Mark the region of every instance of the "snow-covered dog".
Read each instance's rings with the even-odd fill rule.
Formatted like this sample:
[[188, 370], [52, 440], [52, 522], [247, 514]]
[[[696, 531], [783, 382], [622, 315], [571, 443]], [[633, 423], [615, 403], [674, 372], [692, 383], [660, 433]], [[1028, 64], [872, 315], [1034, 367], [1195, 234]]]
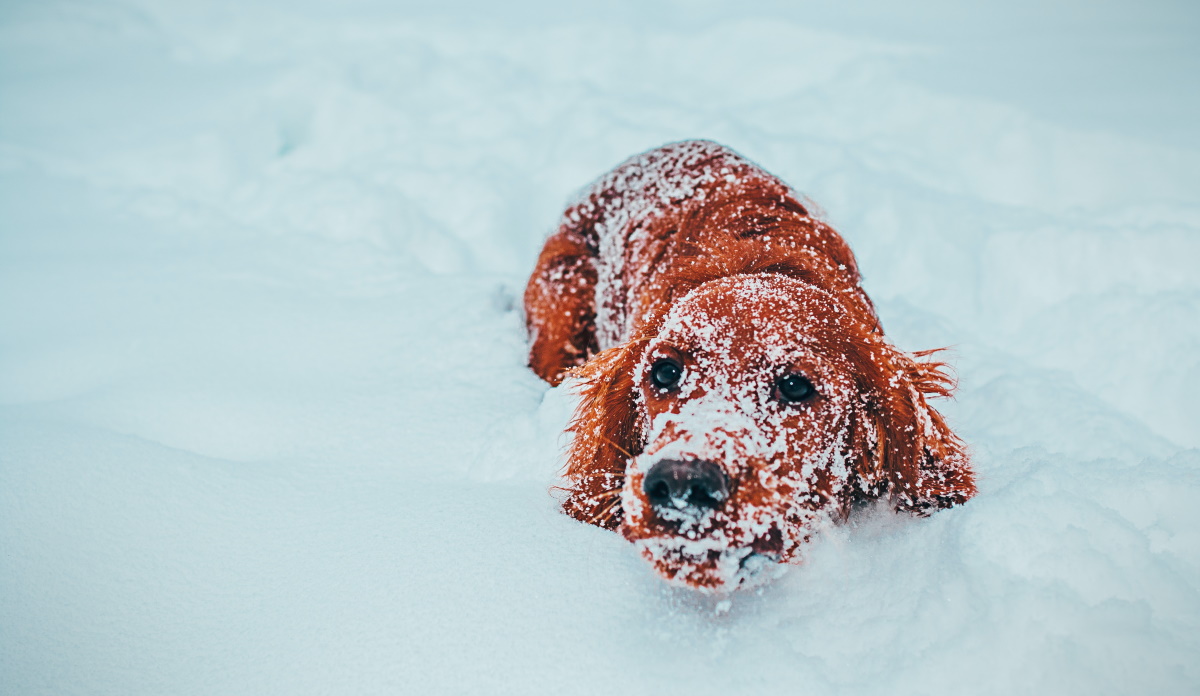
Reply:
[[594, 183], [565, 213], [558, 231], [545, 244], [524, 296], [532, 369], [553, 385], [570, 375], [578, 377], [581, 400], [569, 429], [573, 436], [564, 473], [564, 511], [578, 519], [623, 533], [665, 578], [706, 590], [732, 589], [779, 563], [800, 561], [804, 545], [822, 525], [843, 519], [857, 502], [886, 497], [895, 507], [921, 514], [962, 503], [976, 492], [966, 449], [926, 398], [949, 395], [952, 387], [941, 363], [922, 360], [928, 353], [905, 354], [888, 343], [861, 282], [852, 252], [836, 231], [813, 217], [788, 185], [731, 150], [709, 141], [670, 144], [630, 159]]

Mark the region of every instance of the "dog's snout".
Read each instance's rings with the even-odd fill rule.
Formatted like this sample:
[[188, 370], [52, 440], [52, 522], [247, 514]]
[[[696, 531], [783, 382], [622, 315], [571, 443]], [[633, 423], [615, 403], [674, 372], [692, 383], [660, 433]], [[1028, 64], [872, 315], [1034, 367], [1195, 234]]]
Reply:
[[693, 460], [686, 461], [669, 459], [656, 462], [646, 475], [643, 484], [643, 489], [651, 505], [656, 509], [673, 508], [678, 509], [691, 508], [699, 510], [717, 509], [729, 497], [729, 479], [721, 467], [713, 461]]

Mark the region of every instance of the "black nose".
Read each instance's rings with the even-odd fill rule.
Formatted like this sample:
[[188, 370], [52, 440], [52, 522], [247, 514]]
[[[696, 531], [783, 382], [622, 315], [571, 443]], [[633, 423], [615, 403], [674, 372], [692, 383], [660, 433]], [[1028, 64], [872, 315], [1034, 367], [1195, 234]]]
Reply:
[[701, 510], [719, 508], [729, 495], [729, 480], [720, 466], [710, 461], [698, 460], [684, 461], [667, 459], [654, 464], [644, 479], [643, 489], [654, 509], [672, 508], [679, 509], [690, 508]]

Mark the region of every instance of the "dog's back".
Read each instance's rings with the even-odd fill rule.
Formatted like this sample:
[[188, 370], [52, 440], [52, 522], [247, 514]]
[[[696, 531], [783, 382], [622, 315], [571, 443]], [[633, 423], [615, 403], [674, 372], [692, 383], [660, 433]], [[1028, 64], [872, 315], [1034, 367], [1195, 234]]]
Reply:
[[773, 260], [782, 260], [777, 272], [798, 276], [826, 290], [852, 295], [850, 302], [874, 322], [873, 309], [858, 285], [859, 277], [852, 251], [835, 231], [812, 217], [795, 192], [782, 181], [730, 149], [708, 140], [673, 143], [630, 158], [589, 186], [565, 212], [557, 232], [547, 242], [525, 292], [526, 317], [533, 341], [529, 364], [546, 380], [556, 384], [565, 370], [583, 363], [589, 355], [627, 340], [642, 326], [658, 317], [698, 280], [746, 271], [747, 266], [768, 267]]

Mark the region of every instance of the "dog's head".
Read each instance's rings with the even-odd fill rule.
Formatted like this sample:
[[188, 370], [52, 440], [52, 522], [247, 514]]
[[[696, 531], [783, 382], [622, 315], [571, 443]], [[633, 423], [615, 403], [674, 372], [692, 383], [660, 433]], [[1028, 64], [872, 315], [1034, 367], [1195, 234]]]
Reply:
[[702, 283], [673, 305], [649, 335], [598, 355], [580, 371], [584, 379], [566, 477], [569, 486], [565, 509], [576, 517], [620, 529], [664, 578], [701, 589], [733, 589], [781, 563], [800, 560], [805, 543], [825, 524], [844, 517], [856, 501], [888, 496], [900, 507], [920, 512], [963, 502], [974, 493], [964, 448], [925, 399], [927, 394], [946, 395], [950, 390], [940, 364], [920, 362], [887, 344], [873, 319], [851, 310], [836, 295], [792, 277], [767, 273], [722, 278]]

